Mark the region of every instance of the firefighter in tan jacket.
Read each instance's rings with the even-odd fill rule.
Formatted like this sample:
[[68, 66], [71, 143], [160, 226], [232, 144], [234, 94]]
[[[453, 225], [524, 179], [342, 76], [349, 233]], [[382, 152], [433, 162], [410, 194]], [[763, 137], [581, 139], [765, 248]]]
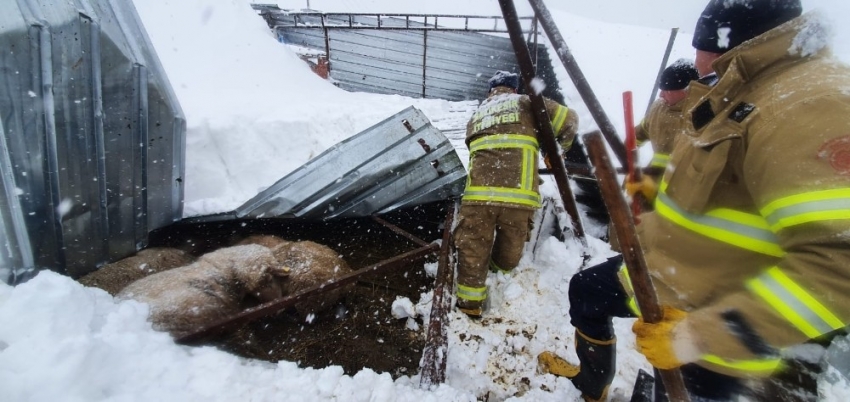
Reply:
[[[529, 96], [516, 94], [520, 78], [514, 73], [499, 71], [489, 80], [490, 92], [488, 98], [482, 103], [468, 123], [466, 141], [470, 154], [468, 178], [459, 213], [458, 223], [454, 233], [454, 243], [458, 254], [457, 275], [457, 305], [461, 311], [472, 317], [480, 317], [487, 294], [486, 279], [488, 270], [510, 272], [519, 262], [529, 231], [534, 211], [540, 207], [540, 196], [538, 190], [538, 144], [533, 114]], [[545, 98], [547, 109], [556, 138], [564, 150], [569, 149], [576, 134], [578, 120], [576, 114], [557, 102]]]
[[686, 131], [686, 122], [682, 117], [682, 104], [687, 95], [687, 88], [690, 82], [699, 79], [698, 73], [692, 61], [685, 59], [679, 59], [664, 69], [659, 80], [659, 99], [652, 103], [649, 111], [645, 117], [635, 129], [635, 134], [639, 147], [649, 141], [652, 145], [654, 154], [650, 163], [643, 172], [657, 182], [660, 178], [668, 163], [674, 144], [674, 140]]
[[[794, 345], [827, 336], [846, 327], [850, 317], [850, 129], [850, 68], [830, 57], [825, 44], [826, 29], [816, 14], [801, 16], [800, 1], [751, 0], [747, 2], [710, 1], [695, 29], [696, 64], [701, 74], [714, 73], [691, 85], [684, 109], [693, 129], [686, 141], [678, 141], [655, 202], [656, 212], [641, 216], [641, 240], [650, 274], [665, 316], [659, 324], [634, 323], [638, 348], [657, 369], [680, 368], [691, 396], [730, 401], [748, 384], [741, 379], [770, 376], [782, 370], [781, 352]], [[580, 287], [603, 282], [609, 299], [594, 306], [571, 306], [571, 320], [583, 338], [576, 348], [591, 346], [595, 353], [579, 352], [579, 368], [549, 352], [538, 358], [550, 371], [571, 377], [587, 398], [598, 398], [613, 377], [613, 332], [609, 332], [611, 316], [630, 316], [621, 305], [629, 293], [612, 278], [618, 261], [604, 267], [585, 270], [570, 282], [570, 299], [579, 298]]]

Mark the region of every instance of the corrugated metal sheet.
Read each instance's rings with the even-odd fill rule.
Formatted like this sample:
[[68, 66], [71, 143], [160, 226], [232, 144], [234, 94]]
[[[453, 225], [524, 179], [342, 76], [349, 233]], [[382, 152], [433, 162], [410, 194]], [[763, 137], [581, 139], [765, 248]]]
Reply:
[[[456, 101], [486, 98], [488, 88], [487, 81], [496, 70], [519, 71], [509, 38], [481, 33], [434, 29], [346, 29], [349, 19], [336, 15], [329, 15], [324, 22], [318, 16], [293, 14], [272, 11], [263, 14], [270, 26], [276, 30], [280, 42], [328, 52], [330, 63], [330, 75], [340, 87], [346, 90], [451, 100]], [[547, 86], [544, 95], [559, 101], [563, 100], [547, 49], [543, 44], [531, 47], [537, 51], [536, 57], [539, 77], [545, 81]], [[382, 17], [381, 27], [400, 27], [409, 26], [421, 28], [423, 24], [399, 18]], [[373, 27], [378, 25], [378, 17], [352, 16], [352, 24]]]
[[436, 129], [422, 112], [412, 106], [330, 148], [230, 213], [187, 219], [191, 222], [203, 222], [245, 218], [273, 218], [325, 219], [363, 217], [459, 196], [464, 190], [466, 172], [453, 146], [440, 130]]
[[16, 284], [43, 267], [76, 276], [92, 271], [100, 264], [130, 255], [146, 244], [148, 233], [182, 218], [185, 129], [185, 120], [176, 98], [130, 0], [76, 0], [59, 2], [47, 0], [0, 1], [0, 112], [0, 191], [1, 247], [0, 252], [0, 280]]

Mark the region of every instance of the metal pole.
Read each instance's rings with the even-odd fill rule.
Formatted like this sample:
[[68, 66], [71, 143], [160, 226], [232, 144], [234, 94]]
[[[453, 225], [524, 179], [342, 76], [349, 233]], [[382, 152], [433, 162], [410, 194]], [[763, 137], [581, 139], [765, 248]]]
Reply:
[[527, 46], [522, 34], [522, 29], [512, 0], [499, 0], [503, 15], [526, 88], [531, 102], [535, 117], [539, 143], [546, 154], [550, 156], [549, 160], [565, 208], [572, 221], [574, 234], [579, 239], [583, 246], [587, 245], [583, 228], [574, 197], [568, 180], [564, 162], [560, 155], [544, 100], [540, 94], [535, 93], [532, 83], [535, 78], [533, 63]]
[[[606, 206], [610, 215], [628, 272], [643, 319], [648, 323], [655, 323], [660, 322], [663, 316], [648, 270], [642, 249], [636, 233], [633, 217], [629, 212], [629, 207], [624, 198], [600, 133], [596, 131], [583, 137], [586, 149], [595, 169], [594, 170]], [[659, 370], [661, 378], [666, 388], [671, 401], [690, 401], [679, 369]]]
[[541, 0], [528, 0], [551, 43], [556, 49], [559, 56], [571, 79], [605, 138], [622, 166], [626, 166], [626, 151], [623, 143], [590, 86], [554, 22], [550, 13]]
[[648, 114], [651, 107], [656, 97], [662, 73], [666, 67], [679, 28], [672, 28], [668, 41], [664, 56], [663, 56], [660, 68], [659, 68], [653, 88], [644, 116]]

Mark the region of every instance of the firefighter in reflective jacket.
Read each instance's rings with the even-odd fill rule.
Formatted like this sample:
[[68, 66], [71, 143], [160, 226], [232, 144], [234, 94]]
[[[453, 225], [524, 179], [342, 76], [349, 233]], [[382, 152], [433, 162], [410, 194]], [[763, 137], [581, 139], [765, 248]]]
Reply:
[[690, 82], [699, 78], [698, 73], [692, 61], [687, 59], [679, 59], [664, 69], [659, 80], [660, 98], [653, 103], [645, 117], [634, 130], [639, 147], [648, 141], [652, 144], [654, 154], [649, 166], [643, 169], [644, 173], [657, 182], [667, 165], [676, 138], [681, 136], [686, 129], [686, 122], [682, 117], [682, 107], [683, 101], [687, 96], [687, 88]]
[[[634, 326], [638, 349], [658, 369], [681, 368], [690, 395], [712, 400], [733, 400], [749, 382], [742, 379], [770, 376], [782, 370], [781, 354], [786, 348], [842, 330], [850, 320], [850, 90], [850, 67], [832, 58], [826, 46], [826, 29], [817, 14], [803, 15], [800, 1], [752, 0], [748, 2], [711, 1], [700, 16], [692, 43], [697, 50], [696, 65], [701, 74], [714, 73], [692, 83], [683, 109], [692, 126], [690, 137], [676, 143], [655, 202], [655, 212], [642, 215], [639, 229], [648, 269], [664, 313], [663, 321], [652, 325], [639, 319]], [[615, 277], [619, 263], [616, 259], [601, 267], [584, 270], [570, 281], [571, 321], [578, 331], [576, 346], [581, 365], [575, 366], [549, 352], [539, 355], [539, 362], [551, 372], [569, 377], [589, 400], [602, 397], [614, 373], [614, 341], [610, 317], [640, 314], [633, 302], [630, 310], [621, 306], [631, 292], [627, 276], [621, 288]], [[592, 306], [581, 300], [581, 287], [592, 287], [599, 298]]]
[[[468, 178], [454, 235], [454, 243], [458, 254], [457, 275], [457, 305], [461, 311], [472, 317], [480, 317], [487, 294], [486, 279], [488, 270], [510, 272], [518, 264], [528, 235], [534, 212], [541, 205], [538, 190], [538, 143], [529, 96], [516, 94], [520, 78], [515, 74], [499, 70], [489, 81], [490, 91], [488, 98], [482, 103], [468, 123], [466, 141], [470, 154]], [[544, 99], [556, 138], [563, 149], [569, 149], [576, 134], [578, 118], [568, 108], [552, 100]]]

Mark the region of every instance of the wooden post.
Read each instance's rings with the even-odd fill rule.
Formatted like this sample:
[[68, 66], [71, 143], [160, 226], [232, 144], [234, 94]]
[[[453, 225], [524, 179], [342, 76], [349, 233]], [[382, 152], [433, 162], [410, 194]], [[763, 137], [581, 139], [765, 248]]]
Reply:
[[[640, 311], [645, 322], [650, 323], [656, 323], [662, 320], [662, 312], [650, 278], [639, 240], [636, 234], [634, 221], [629, 211], [629, 207], [620, 189], [614, 169], [609, 158], [600, 133], [596, 131], [583, 137], [585, 146], [594, 168], [603, 198], [612, 220], [617, 238], [623, 252], [623, 256], [635, 294]], [[690, 401], [679, 369], [659, 371], [671, 401]]]
[[451, 235], [455, 206], [455, 200], [450, 201], [445, 223], [432, 300], [431, 310], [427, 333], [427, 340], [423, 351], [422, 366], [420, 381], [420, 388], [429, 389], [434, 386], [445, 382], [446, 361], [448, 348], [447, 329], [449, 324], [448, 313], [451, 308], [453, 277], [454, 271], [451, 256]]

